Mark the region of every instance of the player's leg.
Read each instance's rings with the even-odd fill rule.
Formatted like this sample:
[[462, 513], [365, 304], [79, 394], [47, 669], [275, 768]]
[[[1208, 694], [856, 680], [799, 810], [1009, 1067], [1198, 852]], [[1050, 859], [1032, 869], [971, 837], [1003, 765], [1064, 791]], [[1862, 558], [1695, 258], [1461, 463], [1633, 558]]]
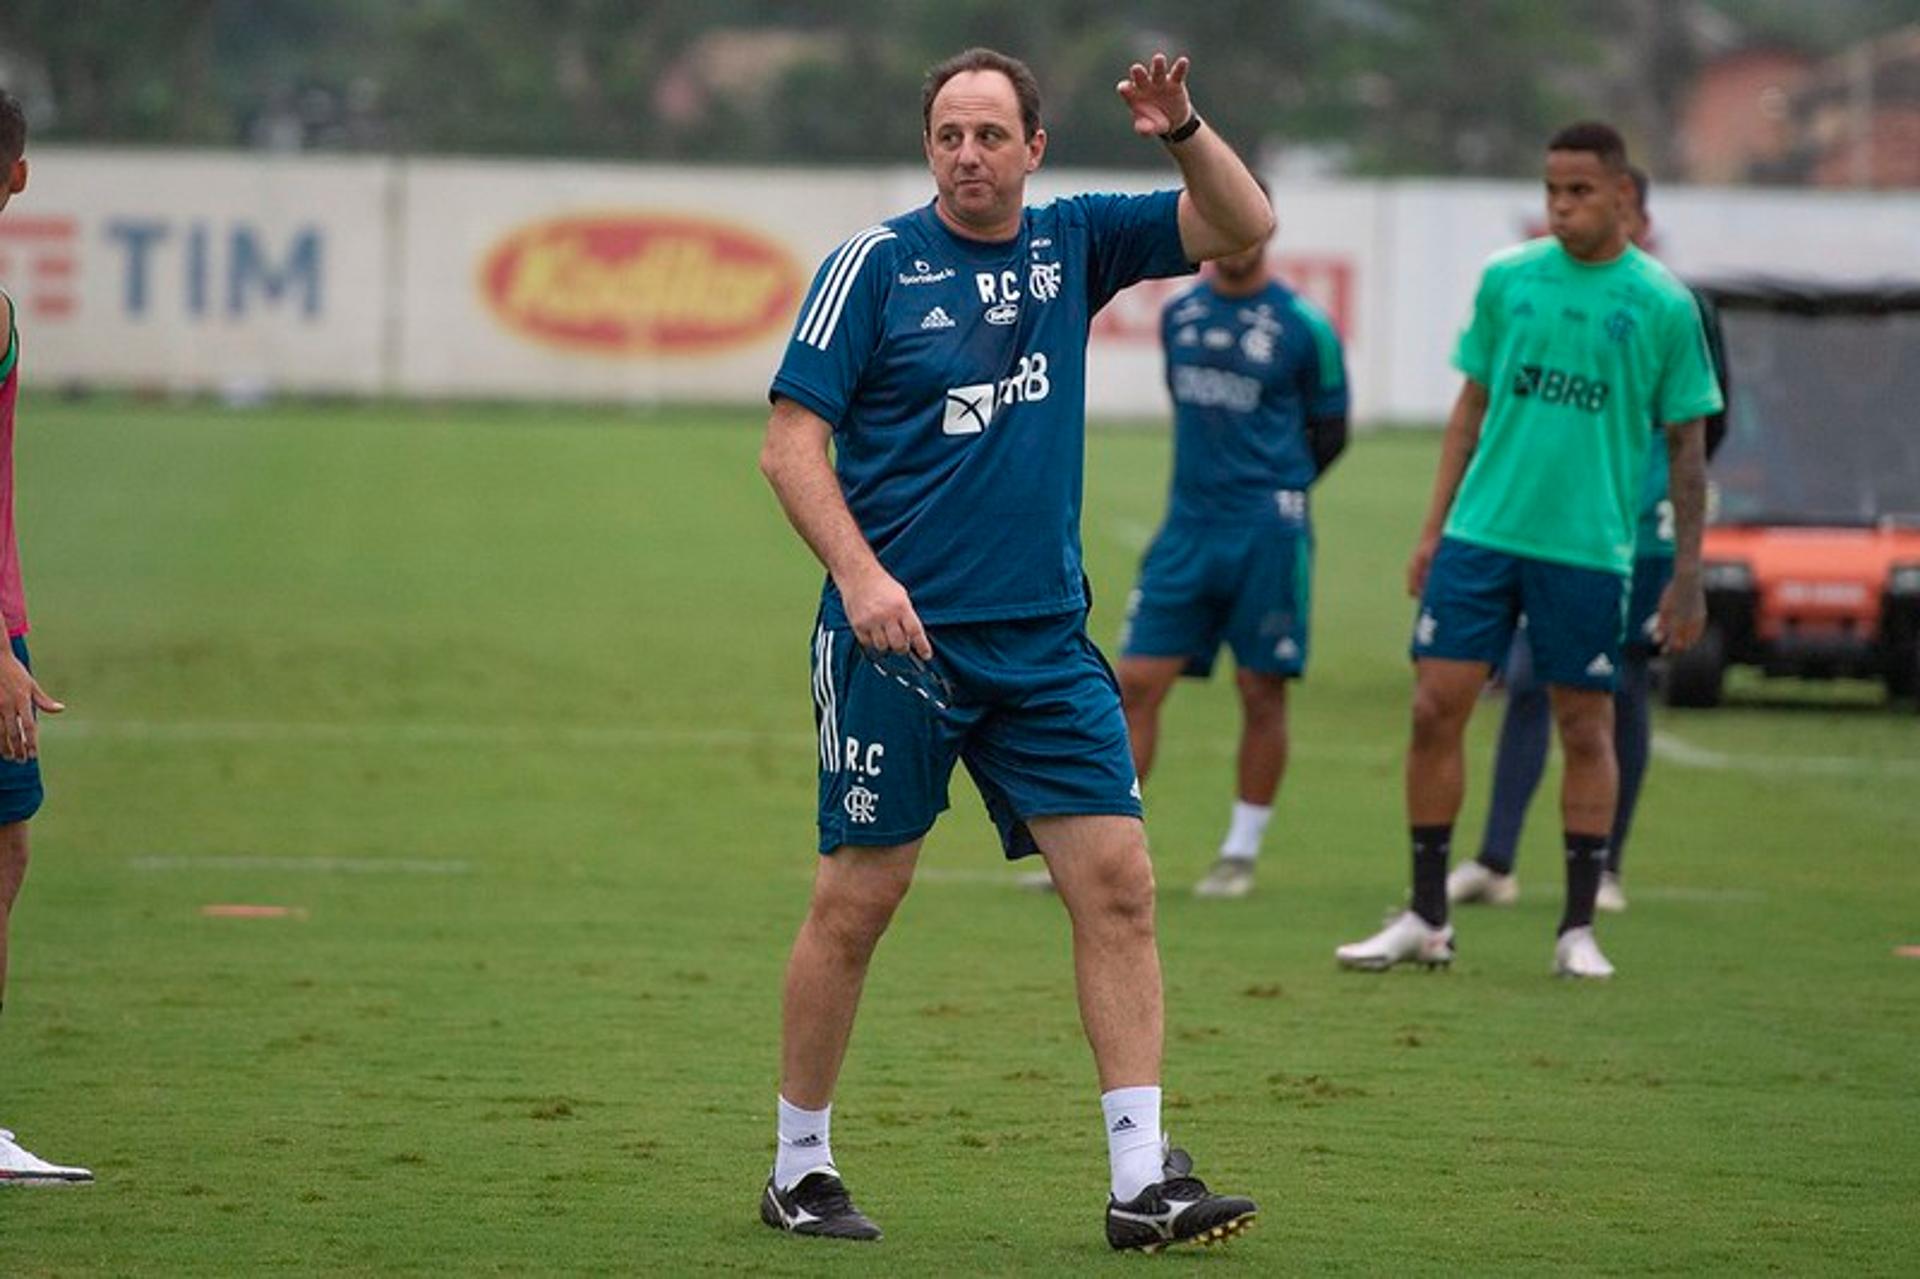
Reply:
[[1156, 751], [1161, 707], [1187, 664], [1185, 657], [1123, 655], [1116, 666], [1136, 775], [1144, 783], [1151, 771]]
[[1217, 862], [1196, 887], [1197, 896], [1235, 899], [1253, 891], [1253, 874], [1289, 757], [1287, 683], [1304, 675], [1309, 627], [1312, 542], [1310, 530], [1286, 523], [1243, 528], [1228, 548], [1233, 554], [1232, 575], [1237, 582], [1223, 634], [1237, 661], [1236, 686], [1241, 709], [1241, 736], [1238, 744], [1235, 799]]
[[1172, 520], [1159, 531], [1143, 557], [1136, 585], [1128, 600], [1117, 669], [1136, 776], [1143, 783], [1150, 774], [1156, 754], [1160, 708], [1181, 674], [1208, 675], [1218, 649], [1223, 615], [1210, 596], [1208, 583], [1219, 548], [1209, 545], [1202, 531]]
[[1450, 902], [1508, 905], [1517, 900], [1518, 888], [1513, 872], [1526, 813], [1543, 774], [1552, 730], [1548, 692], [1535, 676], [1530, 642], [1524, 625], [1517, 630], [1502, 671], [1506, 702], [1496, 751], [1488, 812], [1479, 856], [1454, 870], [1447, 881]]
[[872, 954], [910, 884], [921, 841], [887, 848], [844, 847], [819, 858], [810, 906], [790, 954], [783, 993], [782, 1062], [774, 1167], [761, 1197], [761, 1217], [766, 1224], [795, 1233], [858, 1240], [879, 1239], [880, 1229], [854, 1206], [834, 1162], [831, 1147], [831, 1104]]
[[859, 649], [848, 629], [821, 625], [813, 638], [813, 687], [818, 738], [820, 851], [809, 909], [790, 952], [783, 995], [782, 1061], [775, 1166], [761, 1197], [760, 1213], [765, 1224], [796, 1233], [855, 1239], [878, 1239], [879, 1230], [851, 1204], [833, 1161], [830, 1140], [831, 1104], [872, 954], [908, 889], [923, 836], [946, 805], [946, 784], [966, 718], [883, 671]]
[[1613, 745], [1613, 700], [1611, 691], [1557, 687], [1551, 689], [1555, 719], [1564, 754], [1562, 806], [1566, 868], [1566, 904], [1557, 930], [1556, 971], [1569, 976], [1606, 977], [1614, 971], [1593, 940], [1593, 918], [1617, 796], [1618, 777]]
[[1154, 925], [1155, 885], [1142, 822], [1116, 814], [1034, 818], [1026, 824], [1048, 864], [1072, 922], [1075, 974], [1082, 1021], [1094, 1056], [1102, 1091], [1159, 1084], [1162, 1046], [1162, 988]]
[[4, 1009], [8, 963], [8, 941], [11, 910], [21, 890], [28, 863], [28, 824], [24, 821], [15, 821], [0, 827], [0, 1010]]
[[1615, 749], [1620, 778], [1619, 796], [1611, 836], [1608, 864], [1597, 899], [1599, 910], [1615, 912], [1625, 911], [1627, 904], [1621, 880], [1625, 843], [1631, 831], [1642, 783], [1650, 760], [1651, 732], [1651, 662], [1659, 647], [1657, 632], [1659, 599], [1672, 574], [1672, 560], [1662, 556], [1644, 556], [1636, 560], [1632, 581], [1627, 634], [1615, 697]]
[[[11, 911], [20, 895], [29, 859], [29, 819], [41, 804], [41, 786], [37, 760], [20, 763], [0, 762], [0, 857], [0, 1010], [4, 1010]], [[66, 1185], [91, 1183], [94, 1174], [82, 1167], [56, 1165], [42, 1159], [15, 1143], [12, 1132], [0, 1127], [0, 1185]], [[25, 660], [23, 651], [17, 639], [15, 652]], [[4, 1027], [4, 1016], [0, 1014], [0, 1027]]]
[[1104, 1125], [1109, 1135], [1110, 1198], [1106, 1222], [1107, 1237], [1114, 1248], [1155, 1250], [1169, 1243], [1218, 1238], [1238, 1231], [1255, 1213], [1251, 1201], [1213, 1195], [1194, 1177], [1184, 1154], [1164, 1150], [1159, 1123], [1163, 1021], [1161, 976], [1154, 930], [1154, 882], [1116, 679], [1075, 618], [1058, 623], [1014, 623], [995, 628], [995, 684], [1015, 691], [970, 736], [964, 757], [1011, 858], [1043, 854], [1071, 919], [1079, 1007], [1100, 1080]]
[[1525, 571], [1526, 606], [1539, 676], [1550, 685], [1554, 715], [1564, 755], [1562, 805], [1567, 891], [1566, 906], [1557, 932], [1554, 971], [1568, 976], [1605, 978], [1614, 972], [1593, 937], [1593, 914], [1618, 798], [1618, 769], [1614, 750], [1613, 693], [1623, 656], [1627, 578], [1614, 573], [1528, 560]]
[[1411, 737], [1403, 779], [1412, 853], [1412, 894], [1409, 908], [1372, 937], [1337, 948], [1336, 959], [1345, 967], [1376, 971], [1407, 961], [1433, 967], [1450, 962], [1453, 950], [1446, 886], [1453, 825], [1463, 798], [1465, 775], [1464, 732], [1488, 675], [1508, 649], [1519, 612], [1519, 565], [1515, 556], [1443, 538], [1430, 567], [1410, 649], [1416, 668]]
[[1630, 834], [1641, 789], [1650, 758], [1651, 730], [1651, 664], [1645, 656], [1629, 653], [1623, 660], [1614, 700], [1614, 744], [1619, 773], [1619, 792], [1609, 848], [1609, 861], [1602, 882], [1600, 908], [1617, 912], [1627, 908], [1620, 880], [1625, 844]]
[[1194, 1174], [1186, 1152], [1169, 1148], [1161, 1125], [1162, 986], [1154, 927], [1154, 881], [1141, 822], [1121, 815], [1032, 817], [1027, 826], [1049, 864], [1072, 923], [1075, 972], [1080, 1011], [1102, 1088], [1103, 1123], [1108, 1133], [1111, 1183], [1105, 1230], [1112, 1248], [1156, 1251], [1170, 1244], [1217, 1241], [1246, 1229], [1258, 1211], [1250, 1199], [1212, 1193]]
[[[1447, 919], [1445, 881], [1451, 829], [1463, 801], [1465, 782], [1464, 733], [1491, 667], [1486, 662], [1431, 658], [1418, 661], [1412, 712], [1412, 729], [1404, 776], [1407, 815], [1418, 854], [1415, 860], [1413, 909], [1431, 924], [1442, 925]], [[1433, 848], [1421, 849], [1422, 831], [1437, 833]]]

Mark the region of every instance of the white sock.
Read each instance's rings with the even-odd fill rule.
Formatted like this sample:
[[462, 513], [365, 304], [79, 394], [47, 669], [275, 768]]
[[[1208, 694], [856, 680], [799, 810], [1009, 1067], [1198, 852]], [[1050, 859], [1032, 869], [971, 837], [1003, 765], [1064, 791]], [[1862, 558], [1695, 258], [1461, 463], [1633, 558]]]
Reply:
[[788, 1190], [807, 1173], [832, 1162], [830, 1146], [830, 1124], [831, 1104], [821, 1110], [808, 1110], [795, 1106], [782, 1096], [778, 1100], [778, 1136], [773, 1176], [776, 1185], [783, 1191]]
[[1121, 1203], [1133, 1199], [1147, 1186], [1164, 1179], [1164, 1150], [1160, 1126], [1161, 1088], [1157, 1086], [1139, 1086], [1112, 1090], [1103, 1094], [1101, 1100], [1109, 1147], [1112, 1193]]
[[1258, 856], [1267, 826], [1271, 818], [1273, 810], [1271, 805], [1252, 805], [1236, 799], [1233, 806], [1229, 832], [1221, 847], [1221, 856], [1228, 858], [1252, 860]]

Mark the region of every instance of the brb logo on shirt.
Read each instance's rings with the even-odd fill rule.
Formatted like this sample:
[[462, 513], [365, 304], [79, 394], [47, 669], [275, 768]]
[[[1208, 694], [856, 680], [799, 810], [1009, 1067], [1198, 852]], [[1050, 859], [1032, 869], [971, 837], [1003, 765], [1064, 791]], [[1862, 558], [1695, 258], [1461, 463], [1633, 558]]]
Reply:
[[942, 430], [945, 435], [971, 435], [985, 432], [998, 406], [1044, 401], [1051, 391], [1047, 355], [1038, 352], [1021, 356], [1013, 374], [999, 381], [950, 388], [946, 393]]
[[1610, 385], [1602, 379], [1594, 379], [1541, 365], [1523, 365], [1513, 379], [1512, 394], [1517, 398], [1537, 398], [1543, 403], [1555, 405], [1562, 404], [1591, 413], [1601, 413], [1610, 395]]

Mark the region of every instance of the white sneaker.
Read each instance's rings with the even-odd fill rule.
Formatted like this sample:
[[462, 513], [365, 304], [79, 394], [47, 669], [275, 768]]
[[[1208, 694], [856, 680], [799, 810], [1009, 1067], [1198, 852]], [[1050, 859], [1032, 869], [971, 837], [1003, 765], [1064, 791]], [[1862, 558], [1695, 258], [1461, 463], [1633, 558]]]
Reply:
[[1514, 905], [1519, 895], [1517, 879], [1512, 873], [1503, 874], [1495, 871], [1476, 859], [1465, 862], [1452, 870], [1447, 879], [1447, 893], [1449, 904], [1469, 904], [1478, 903], [1500, 906]]
[[1614, 975], [1615, 969], [1600, 950], [1591, 927], [1582, 927], [1569, 930], [1558, 938], [1555, 949], [1554, 972], [1559, 976], [1589, 979], [1607, 979]]
[[1247, 897], [1254, 889], [1254, 859], [1221, 856], [1203, 879], [1196, 884], [1194, 891], [1196, 897], [1207, 899], [1235, 899]]
[[1454, 956], [1453, 931], [1450, 925], [1435, 928], [1410, 909], [1399, 914], [1381, 931], [1362, 941], [1341, 946], [1336, 949], [1336, 959], [1342, 967], [1372, 971], [1382, 971], [1402, 962], [1414, 962], [1430, 969], [1450, 964]]
[[92, 1172], [84, 1168], [55, 1165], [39, 1158], [17, 1144], [11, 1131], [0, 1129], [0, 1186], [15, 1185], [62, 1185], [91, 1183], [94, 1179]]
[[1610, 913], [1623, 913], [1628, 909], [1628, 905], [1619, 876], [1611, 872], [1604, 872], [1600, 882], [1595, 904], [1598, 910]]

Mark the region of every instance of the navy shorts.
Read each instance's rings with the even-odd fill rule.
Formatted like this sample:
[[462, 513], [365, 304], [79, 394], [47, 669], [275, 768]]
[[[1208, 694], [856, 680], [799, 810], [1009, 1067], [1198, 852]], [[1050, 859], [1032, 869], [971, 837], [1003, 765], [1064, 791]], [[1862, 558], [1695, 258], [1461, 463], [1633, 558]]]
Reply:
[[1659, 603], [1666, 586], [1672, 579], [1675, 561], [1669, 556], [1644, 556], [1636, 559], [1632, 578], [1625, 650], [1632, 657], [1649, 658], [1660, 653], [1660, 642], [1656, 637]]
[[827, 854], [844, 845], [889, 847], [924, 837], [948, 803], [948, 785], [956, 761], [964, 762], [979, 789], [1009, 860], [1038, 852], [1025, 822], [1043, 816], [1114, 814], [1138, 818], [1142, 810], [1116, 678], [1085, 632], [1085, 613], [927, 628], [934, 655], [926, 665], [901, 654], [869, 654], [846, 627], [816, 624], [811, 661], [819, 756], [819, 849]]
[[1413, 657], [1483, 662], [1496, 667], [1504, 662], [1520, 615], [1525, 613], [1538, 678], [1546, 684], [1606, 692], [1614, 688], [1624, 640], [1627, 578], [1615, 573], [1520, 556], [1444, 537], [1433, 559], [1415, 623], [1411, 653]]
[[[17, 762], [0, 759], [0, 825], [26, 821], [35, 815], [43, 803], [43, 788], [38, 759]], [[14, 636], [10, 641], [13, 655], [30, 670], [32, 666], [24, 636]]]
[[1125, 657], [1181, 657], [1187, 659], [1184, 674], [1204, 678], [1210, 674], [1222, 642], [1230, 647], [1239, 668], [1288, 677], [1300, 677], [1307, 662], [1313, 544], [1311, 528], [1303, 522], [1211, 523], [1172, 520], [1159, 532], [1143, 559], [1136, 588], [1130, 599], [1120, 647]]

